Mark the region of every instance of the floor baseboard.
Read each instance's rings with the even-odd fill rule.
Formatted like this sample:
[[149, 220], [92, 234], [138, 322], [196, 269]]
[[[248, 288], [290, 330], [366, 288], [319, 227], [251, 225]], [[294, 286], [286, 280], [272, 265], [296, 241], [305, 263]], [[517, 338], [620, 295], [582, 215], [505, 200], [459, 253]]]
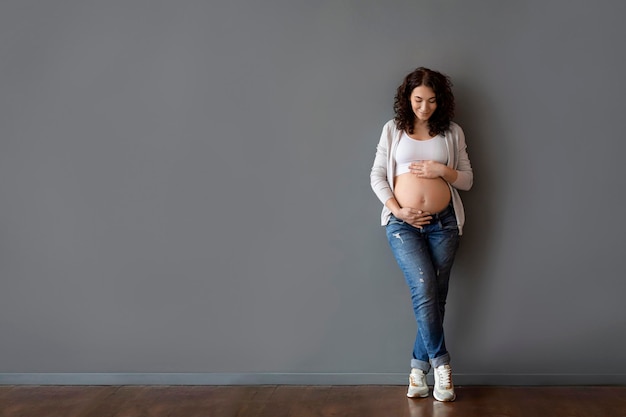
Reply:
[[[0, 385], [403, 385], [407, 383], [407, 375], [398, 373], [0, 373]], [[513, 386], [576, 385], [626, 385], [626, 374], [454, 374], [455, 385], [509, 385]], [[429, 383], [432, 383], [432, 375], [428, 375]]]

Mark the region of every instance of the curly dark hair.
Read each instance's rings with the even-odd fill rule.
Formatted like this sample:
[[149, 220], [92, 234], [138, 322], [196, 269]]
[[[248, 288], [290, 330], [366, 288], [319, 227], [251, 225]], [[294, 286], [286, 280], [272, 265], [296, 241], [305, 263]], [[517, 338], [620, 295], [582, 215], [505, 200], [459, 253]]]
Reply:
[[428, 120], [429, 134], [433, 136], [444, 133], [449, 127], [454, 116], [455, 102], [451, 87], [452, 83], [449, 77], [439, 72], [428, 69], [429, 68], [419, 67], [406, 76], [402, 84], [398, 87], [394, 102], [395, 122], [398, 129], [403, 130], [410, 134], [414, 133], [414, 125], [416, 117], [411, 106], [410, 95], [415, 88], [423, 85], [432, 89], [435, 94], [437, 106], [435, 111]]

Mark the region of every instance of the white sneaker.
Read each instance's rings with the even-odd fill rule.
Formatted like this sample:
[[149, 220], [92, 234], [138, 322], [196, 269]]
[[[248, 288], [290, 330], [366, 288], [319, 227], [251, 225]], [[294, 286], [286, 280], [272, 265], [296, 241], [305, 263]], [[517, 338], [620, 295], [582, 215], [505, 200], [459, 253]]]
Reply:
[[429, 390], [428, 386], [426, 382], [426, 376], [422, 370], [413, 368], [411, 371], [409, 378], [409, 385], [407, 395], [407, 397], [414, 398], [421, 397], [421, 398], [429, 396]]
[[449, 401], [454, 401], [456, 397], [454, 390], [454, 386], [452, 380], [452, 374], [451, 369], [449, 365], [442, 365], [434, 369], [435, 383], [433, 393], [435, 399], [442, 402]]

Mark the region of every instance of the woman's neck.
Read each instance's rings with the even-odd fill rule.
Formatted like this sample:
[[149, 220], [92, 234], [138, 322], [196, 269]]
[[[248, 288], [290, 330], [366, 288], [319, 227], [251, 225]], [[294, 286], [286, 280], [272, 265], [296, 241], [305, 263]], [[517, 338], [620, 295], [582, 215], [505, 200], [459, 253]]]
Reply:
[[416, 120], [413, 127], [413, 131], [416, 133], [420, 132], [424, 133], [429, 133], [430, 131], [429, 125], [427, 121]]

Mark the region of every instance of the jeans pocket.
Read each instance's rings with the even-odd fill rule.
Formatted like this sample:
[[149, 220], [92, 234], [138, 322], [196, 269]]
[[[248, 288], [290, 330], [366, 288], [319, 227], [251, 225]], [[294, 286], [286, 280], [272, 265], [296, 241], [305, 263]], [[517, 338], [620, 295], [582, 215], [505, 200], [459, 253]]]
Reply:
[[458, 230], [458, 224], [457, 222], [455, 213], [453, 211], [442, 218], [441, 219], [441, 225], [442, 229], [447, 230]]
[[405, 221], [399, 219], [393, 215], [391, 215], [388, 221], [387, 226], [392, 225], [401, 225], [405, 224]]

